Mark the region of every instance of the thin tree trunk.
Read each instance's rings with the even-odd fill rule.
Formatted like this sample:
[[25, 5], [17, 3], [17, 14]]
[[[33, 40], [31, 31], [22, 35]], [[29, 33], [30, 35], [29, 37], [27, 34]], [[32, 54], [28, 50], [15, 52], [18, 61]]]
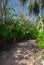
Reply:
[[3, 7], [4, 11], [5, 21], [6, 23], [6, 0], [5, 1], [3, 0]]

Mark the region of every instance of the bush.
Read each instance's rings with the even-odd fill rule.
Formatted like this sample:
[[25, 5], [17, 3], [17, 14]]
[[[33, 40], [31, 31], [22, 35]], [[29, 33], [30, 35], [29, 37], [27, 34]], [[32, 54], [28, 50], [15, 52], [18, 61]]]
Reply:
[[34, 26], [33, 26], [29, 28], [27, 32], [28, 32], [29, 37], [32, 39], [36, 39], [38, 34], [38, 31], [36, 27]]
[[9, 44], [6, 42], [10, 41], [10, 43], [12, 39], [13, 41], [15, 37], [15, 40], [21, 40], [25, 38], [28, 39], [26, 38], [36, 39], [38, 34], [38, 31], [35, 25], [30, 25], [29, 23], [31, 22], [25, 22], [27, 21], [23, 22], [21, 21], [23, 20], [17, 20], [15, 21], [8, 21], [5, 23], [0, 25], [0, 35], [3, 40], [1, 41], [3, 41], [5, 46], [6, 43]]
[[11, 30], [8, 29], [5, 24], [1, 24], [3, 25], [0, 25], [0, 35], [3, 37], [8, 39], [12, 39], [14, 36]]
[[21, 21], [16, 21], [12, 30], [14, 33], [16, 39], [20, 39], [23, 38], [28, 37], [33, 39], [34, 37], [34, 39], [37, 38], [38, 31], [36, 27], [34, 25], [32, 26], [26, 24], [28, 23], [23, 24], [19, 22]]
[[7, 42], [10, 40], [14, 39], [14, 35], [12, 31], [8, 29], [5, 23], [3, 24], [1, 24], [0, 27], [0, 42], [4, 45], [2, 46], [6, 47], [6, 44], [7, 44], [8, 46], [9, 42], [8, 45]]
[[15, 38], [15, 39], [19, 39], [24, 37], [25, 35], [25, 29], [23, 25], [21, 25], [19, 21], [16, 21], [12, 30], [14, 32]]
[[43, 49], [44, 47], [44, 30], [43, 32], [41, 28], [38, 34], [37, 40], [39, 41], [40, 45], [40, 49]]

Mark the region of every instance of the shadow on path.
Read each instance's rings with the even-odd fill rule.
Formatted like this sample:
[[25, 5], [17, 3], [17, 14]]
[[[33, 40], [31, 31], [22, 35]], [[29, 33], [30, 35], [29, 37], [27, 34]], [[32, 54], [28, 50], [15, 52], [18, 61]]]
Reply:
[[2, 51], [2, 53], [0, 53], [0, 65], [33, 65], [35, 58], [35, 52], [39, 52], [39, 49], [33, 44], [35, 44], [37, 43], [33, 40], [29, 41], [31, 40], [26, 40], [28, 41], [18, 42], [16, 43], [12, 46], [10, 47], [12, 48], [6, 51]]

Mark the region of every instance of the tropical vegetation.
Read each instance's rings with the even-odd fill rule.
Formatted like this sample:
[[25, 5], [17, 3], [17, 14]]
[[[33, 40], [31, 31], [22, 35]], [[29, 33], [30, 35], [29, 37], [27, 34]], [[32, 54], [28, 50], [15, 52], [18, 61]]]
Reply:
[[[40, 43], [40, 49], [43, 49], [44, 48], [44, 14], [43, 15], [38, 16], [39, 15], [39, 8], [40, 8], [39, 3], [36, 2], [36, 0], [35, 0], [34, 4], [32, 4], [31, 2], [30, 3], [28, 7], [29, 13], [32, 13], [32, 10], [35, 16], [37, 16], [36, 23], [31, 23], [31, 21], [26, 19], [25, 17], [22, 16], [22, 17], [21, 16], [19, 18], [16, 19], [14, 19], [14, 16], [17, 17], [17, 14], [15, 13], [15, 10], [11, 8], [9, 8], [9, 6], [7, 4], [8, 4], [9, 0], [6, 0], [5, 3], [3, 4], [3, 7], [0, 6], [1, 7], [1, 11], [0, 11], [1, 12], [0, 15], [1, 17], [0, 17], [0, 41], [1, 42], [0, 45], [2, 45], [3, 47], [5, 47], [11, 43], [11, 40], [13, 43], [15, 43], [14, 40], [15, 39], [15, 41], [18, 41], [18, 40], [23, 40], [23, 39], [35, 39], [39, 42], [38, 44]], [[20, 0], [21, 5], [23, 5], [23, 8], [27, 2], [27, 0]], [[44, 8], [44, 5], [42, 0], [42, 6]], [[1, 3], [0, 5], [2, 5], [2, 2], [3, 0], [2, 1], [0, 0]], [[39, 22], [40, 22], [40, 25]], [[41, 23], [41, 22], [43, 22]], [[31, 0], [30, 0], [31, 1]], [[13, 12], [14, 12], [14, 13]], [[20, 14], [19, 14], [20, 15]], [[30, 15], [30, 14], [29, 14]], [[21, 17], [21, 18], [20, 18]], [[39, 25], [38, 24], [39, 24]], [[42, 25], [43, 24], [43, 25]]]

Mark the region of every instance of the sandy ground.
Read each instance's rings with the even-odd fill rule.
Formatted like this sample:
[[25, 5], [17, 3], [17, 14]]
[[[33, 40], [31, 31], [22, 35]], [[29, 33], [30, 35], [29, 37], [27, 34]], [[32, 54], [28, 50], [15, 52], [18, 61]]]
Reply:
[[27, 41], [15, 43], [16, 45], [17, 46], [14, 45], [10, 48], [12, 49], [8, 49], [10, 50], [0, 52], [0, 65], [42, 65], [40, 64], [41, 60], [39, 61], [38, 62], [38, 58], [41, 59], [38, 57], [41, 57], [41, 55], [44, 55], [44, 50], [38, 50], [40, 49], [36, 47], [36, 41], [34, 40], [27, 40]]

